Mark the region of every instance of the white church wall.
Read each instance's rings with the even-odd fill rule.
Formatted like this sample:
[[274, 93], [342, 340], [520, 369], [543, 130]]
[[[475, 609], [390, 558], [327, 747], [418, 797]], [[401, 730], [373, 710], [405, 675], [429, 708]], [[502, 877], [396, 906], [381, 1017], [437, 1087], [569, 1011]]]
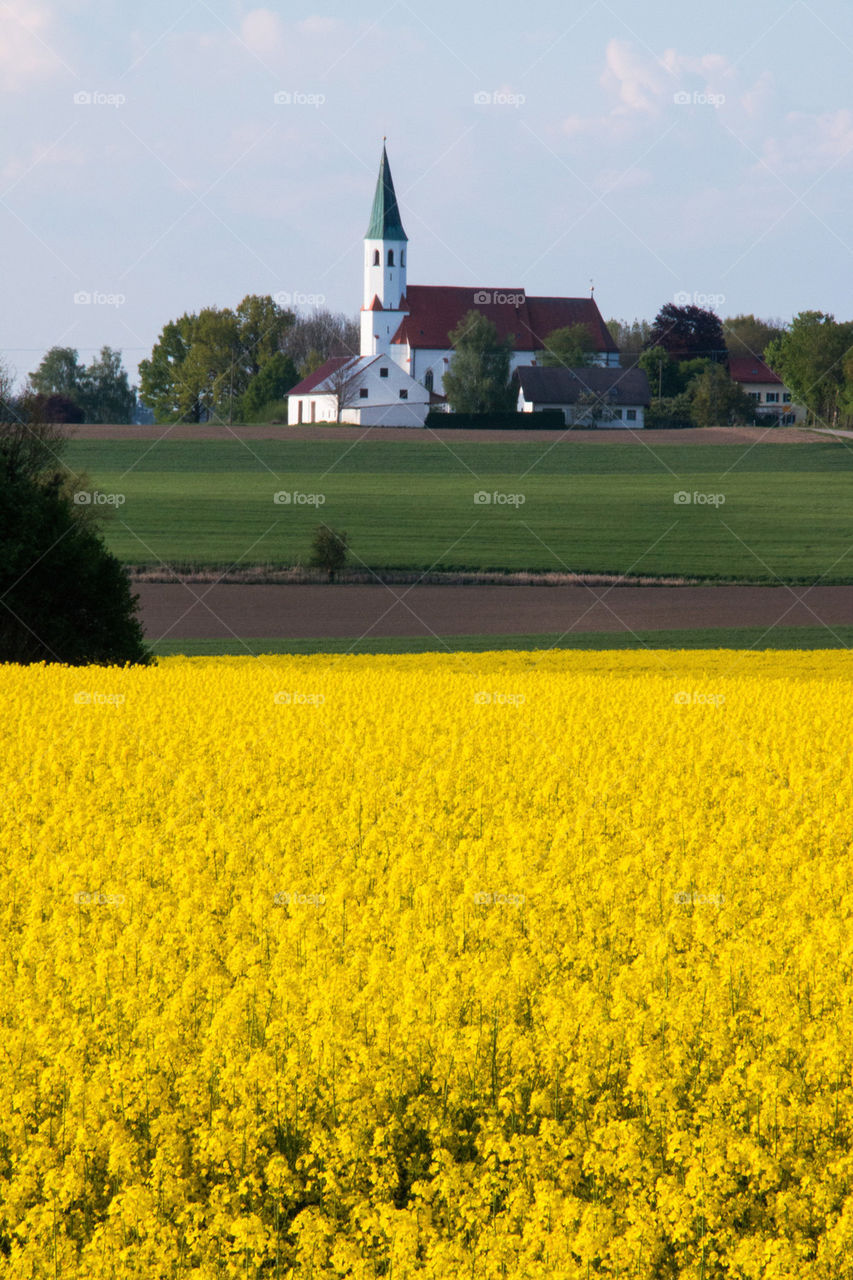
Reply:
[[[396, 311], [406, 290], [407, 268], [406, 255], [408, 242], [397, 240], [365, 240], [364, 279], [363, 307], [368, 308], [377, 296], [384, 307]], [[393, 255], [393, 263], [389, 263], [389, 255]]]
[[[391, 341], [406, 313], [398, 311], [370, 311], [362, 310], [360, 324], [360, 354], [364, 356], [391, 353]], [[400, 363], [395, 352], [394, 354], [395, 363]]]

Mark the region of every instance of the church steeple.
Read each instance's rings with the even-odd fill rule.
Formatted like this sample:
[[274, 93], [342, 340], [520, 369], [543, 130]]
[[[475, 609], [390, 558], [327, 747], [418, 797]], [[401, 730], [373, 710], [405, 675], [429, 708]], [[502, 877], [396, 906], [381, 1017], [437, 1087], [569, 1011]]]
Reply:
[[379, 173], [370, 222], [365, 238], [369, 240], [390, 240], [407, 242], [408, 238], [403, 228], [384, 140]]
[[382, 155], [369, 226], [365, 237], [364, 282], [361, 324], [361, 352], [362, 356], [390, 353], [391, 341], [406, 313], [407, 250], [408, 238], [403, 227], [384, 140]]

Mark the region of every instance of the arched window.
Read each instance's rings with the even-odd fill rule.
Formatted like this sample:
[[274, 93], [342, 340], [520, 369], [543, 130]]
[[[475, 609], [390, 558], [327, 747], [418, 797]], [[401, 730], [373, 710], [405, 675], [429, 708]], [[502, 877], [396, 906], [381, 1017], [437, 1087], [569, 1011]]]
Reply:
[[432, 393], [434, 388], [434, 375], [432, 370], [428, 369], [424, 376], [423, 385], [428, 392]]
[[373, 265], [377, 266], [381, 265], [381, 261], [380, 254], [379, 250], [376, 250], [374, 254], [374, 261]]
[[401, 268], [405, 268], [406, 264], [405, 259], [405, 250], [401, 250]]
[[388, 254], [388, 260], [387, 264], [390, 268], [394, 266], [394, 251], [389, 249]]

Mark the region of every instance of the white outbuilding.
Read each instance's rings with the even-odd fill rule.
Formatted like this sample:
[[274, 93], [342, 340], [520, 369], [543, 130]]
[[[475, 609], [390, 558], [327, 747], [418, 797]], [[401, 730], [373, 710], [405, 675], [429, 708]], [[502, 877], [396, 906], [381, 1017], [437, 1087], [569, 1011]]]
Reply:
[[401, 369], [388, 355], [379, 354], [365, 357], [333, 357], [293, 388], [288, 396], [288, 425], [340, 421], [362, 426], [402, 426], [423, 427], [430, 404], [430, 393]]

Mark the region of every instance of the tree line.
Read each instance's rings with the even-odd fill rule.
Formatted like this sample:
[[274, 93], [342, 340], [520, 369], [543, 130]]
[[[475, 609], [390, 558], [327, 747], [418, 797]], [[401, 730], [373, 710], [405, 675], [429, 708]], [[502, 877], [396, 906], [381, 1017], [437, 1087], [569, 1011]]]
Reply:
[[0, 361], [0, 422], [127, 423], [143, 419], [146, 412], [158, 422], [258, 421], [286, 415], [286, 392], [333, 355], [359, 353], [359, 329], [355, 319], [321, 309], [305, 315], [280, 307], [271, 296], [248, 295], [235, 309], [210, 307], [180, 316], [163, 327], [148, 358], [141, 362], [139, 386], [132, 386], [120, 351], [105, 346], [87, 366], [73, 347], [52, 346], [18, 392], [12, 370]]
[[791, 323], [744, 314], [720, 321], [712, 312], [701, 313], [699, 308], [666, 304], [651, 325], [646, 321], [609, 320], [608, 326], [620, 350], [622, 365], [638, 364], [646, 370], [659, 411], [677, 416], [687, 414], [700, 425], [709, 425], [715, 409], [732, 414], [735, 420], [749, 420], [750, 400], [729, 382], [728, 389], [721, 376], [697, 362], [727, 363], [732, 357], [749, 357], [767, 364], [791, 392], [793, 403], [805, 407], [810, 423], [840, 427], [853, 425], [853, 322], [838, 322], [833, 315], [813, 310], [800, 312]]
[[[87, 365], [73, 347], [51, 347], [18, 394], [9, 369], [0, 363], [0, 421], [122, 423], [137, 421], [146, 410], [159, 423], [287, 421], [286, 396], [293, 386], [333, 355], [359, 355], [359, 333], [356, 319], [322, 310], [304, 316], [281, 306], [269, 295], [247, 295], [235, 309], [211, 307], [183, 315], [163, 326], [149, 357], [140, 363], [139, 387], [132, 386], [120, 352], [107, 346]], [[803, 311], [791, 323], [744, 314], [721, 320], [712, 310], [666, 303], [652, 321], [611, 319], [607, 324], [619, 350], [622, 367], [646, 370], [654, 401], [648, 424], [714, 425], [754, 422], [755, 403], [727, 374], [731, 357], [746, 356], [765, 361], [809, 413], [810, 420], [835, 426], [853, 423], [853, 324], [818, 311]], [[458, 413], [502, 412], [514, 408], [515, 394], [511, 381], [512, 339], [500, 340], [495, 326], [480, 312], [472, 310], [448, 336], [455, 353], [443, 381], [449, 406]], [[594, 339], [585, 325], [579, 324], [547, 334], [538, 364], [580, 369], [594, 360]]]
[[275, 413], [287, 415], [282, 402], [292, 387], [334, 354], [359, 354], [359, 335], [357, 323], [343, 315], [320, 310], [304, 317], [280, 306], [271, 296], [248, 295], [235, 309], [208, 307], [196, 314], [186, 314], [164, 326], [149, 359], [140, 363], [140, 397], [154, 412], [157, 422], [257, 421]]

